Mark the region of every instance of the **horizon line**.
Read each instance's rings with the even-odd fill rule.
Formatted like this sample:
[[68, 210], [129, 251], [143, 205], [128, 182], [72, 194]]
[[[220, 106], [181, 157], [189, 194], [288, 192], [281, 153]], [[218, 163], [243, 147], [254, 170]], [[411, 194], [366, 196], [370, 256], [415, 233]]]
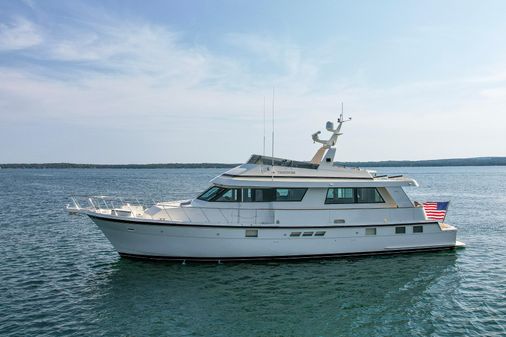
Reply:
[[[387, 160], [371, 161], [336, 161], [334, 163], [347, 166], [360, 165], [372, 166], [386, 164], [390, 166], [399, 166], [399, 164], [438, 164], [435, 166], [470, 166], [478, 164], [481, 166], [491, 165], [500, 166], [506, 165], [506, 156], [489, 156], [485, 157], [476, 157], [454, 158], [412, 160], [395, 160], [391, 159]], [[132, 163], [120, 164], [116, 163], [112, 164], [90, 163], [53, 162], [35, 163], [0, 163], [0, 168], [23, 168], [23, 166], [34, 167], [42, 167], [46, 166], [61, 167], [67, 166], [68, 168], [77, 167], [99, 167], [108, 168], [121, 167], [138, 167], [161, 166], [171, 166], [190, 167], [192, 166], [205, 168], [220, 167], [225, 167], [241, 165], [242, 163], [199, 162], [181, 162], [159, 163]]]

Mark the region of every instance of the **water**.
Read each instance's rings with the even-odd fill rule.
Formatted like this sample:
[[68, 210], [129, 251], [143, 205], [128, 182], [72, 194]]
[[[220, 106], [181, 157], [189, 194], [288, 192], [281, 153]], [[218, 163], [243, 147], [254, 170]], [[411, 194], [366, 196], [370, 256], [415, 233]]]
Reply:
[[52, 335], [123, 336], [370, 336], [439, 336], [506, 335], [506, 167], [453, 167], [449, 168], [399, 168], [377, 169], [383, 173], [402, 173], [417, 179], [421, 187], [407, 190], [417, 200], [451, 200], [448, 222], [459, 226], [458, 239], [467, 243], [467, 248], [459, 251], [299, 262], [204, 264], [158, 263], [121, 259], [99, 230], [85, 217], [68, 215], [62, 210], [70, 194], [138, 195], [158, 199], [190, 197], [206, 188], [209, 180], [223, 170], [217, 169], [115, 170], [0, 170], [0, 336]]

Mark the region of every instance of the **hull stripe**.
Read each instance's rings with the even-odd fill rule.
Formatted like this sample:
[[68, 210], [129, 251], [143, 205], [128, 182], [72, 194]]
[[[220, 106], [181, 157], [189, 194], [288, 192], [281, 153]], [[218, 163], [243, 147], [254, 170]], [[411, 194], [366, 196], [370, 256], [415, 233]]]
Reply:
[[305, 226], [258, 226], [250, 225], [252, 226], [240, 225], [210, 225], [200, 224], [178, 223], [161, 222], [145, 220], [141, 221], [126, 219], [114, 218], [87, 213], [86, 213], [90, 218], [113, 222], [140, 225], [162, 226], [183, 227], [217, 228], [252, 229], [304, 229], [302, 228], [311, 229], [315, 228], [321, 229], [344, 228], [360, 228], [369, 227], [392, 226], [422, 225], [435, 224], [439, 223], [435, 221], [417, 222], [404, 223], [384, 224], [345, 225], [337, 225]]
[[[341, 177], [319, 176], [300, 176], [292, 175], [294, 176], [278, 175], [274, 175], [273, 178], [290, 179], [322, 179], [345, 180], [374, 180], [374, 178], [370, 177]], [[225, 173], [220, 176], [226, 177], [239, 178], [257, 178], [261, 179], [266, 178], [271, 178], [271, 176], [249, 175], [238, 175]]]

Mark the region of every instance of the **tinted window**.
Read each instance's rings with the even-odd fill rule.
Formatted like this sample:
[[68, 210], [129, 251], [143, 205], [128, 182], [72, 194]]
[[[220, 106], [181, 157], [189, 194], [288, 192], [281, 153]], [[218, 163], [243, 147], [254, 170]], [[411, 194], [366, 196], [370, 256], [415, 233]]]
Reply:
[[245, 229], [245, 237], [258, 237], [258, 230], [254, 229], [255, 230], [251, 229], [247, 229], [246, 231]]
[[251, 189], [242, 189], [242, 198], [243, 202], [250, 202], [254, 201], [253, 198], [254, 200], [253, 194], [253, 190]]
[[306, 193], [307, 189], [303, 188], [280, 188], [276, 189], [242, 189], [242, 198], [243, 202], [261, 202], [284, 201], [301, 201]]
[[253, 189], [254, 193], [254, 200], [252, 201], [261, 202], [270, 202], [275, 200], [275, 191], [272, 189]]
[[365, 233], [367, 235], [376, 235], [376, 228], [366, 228]]
[[242, 200], [245, 202], [266, 202], [273, 201], [274, 197], [273, 191], [270, 189], [254, 189], [249, 188], [245, 189], [242, 189], [242, 193], [243, 197]]
[[211, 201], [222, 202], [239, 202], [240, 200], [240, 190], [238, 189], [226, 189], [219, 193], [217, 197], [216, 197]]
[[383, 203], [384, 201], [379, 193], [376, 188], [330, 188], [327, 190], [327, 194], [325, 202], [327, 204], [342, 204], [365, 203]]
[[301, 201], [306, 193], [307, 189], [302, 188], [298, 188], [284, 189], [279, 188], [277, 189], [276, 190], [276, 201]]
[[327, 197], [325, 203], [338, 204], [347, 204], [354, 203], [354, 189], [352, 188], [329, 188], [327, 192]]
[[356, 198], [357, 202], [362, 203], [379, 203], [384, 202], [384, 201], [378, 192], [376, 188], [356, 188]]
[[395, 233], [398, 234], [405, 234], [406, 232], [406, 227], [395, 227]]

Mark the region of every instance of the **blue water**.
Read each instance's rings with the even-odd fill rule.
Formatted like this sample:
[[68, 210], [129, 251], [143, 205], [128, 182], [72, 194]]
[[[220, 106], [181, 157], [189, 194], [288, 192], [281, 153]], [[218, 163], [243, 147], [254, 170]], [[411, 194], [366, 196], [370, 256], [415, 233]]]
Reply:
[[416, 200], [452, 200], [447, 221], [459, 227], [458, 239], [467, 243], [467, 248], [458, 251], [296, 262], [205, 264], [154, 263], [120, 258], [99, 230], [85, 217], [68, 215], [62, 210], [71, 194], [135, 195], [154, 200], [191, 197], [208, 186], [208, 180], [222, 171], [214, 169], [101, 170], [0, 170], [0, 336], [50, 335], [55, 336], [297, 336], [493, 336], [506, 335], [506, 167], [453, 167], [449, 168], [399, 168], [377, 169], [382, 173], [400, 173], [416, 178], [422, 187], [408, 189], [408, 193]]

